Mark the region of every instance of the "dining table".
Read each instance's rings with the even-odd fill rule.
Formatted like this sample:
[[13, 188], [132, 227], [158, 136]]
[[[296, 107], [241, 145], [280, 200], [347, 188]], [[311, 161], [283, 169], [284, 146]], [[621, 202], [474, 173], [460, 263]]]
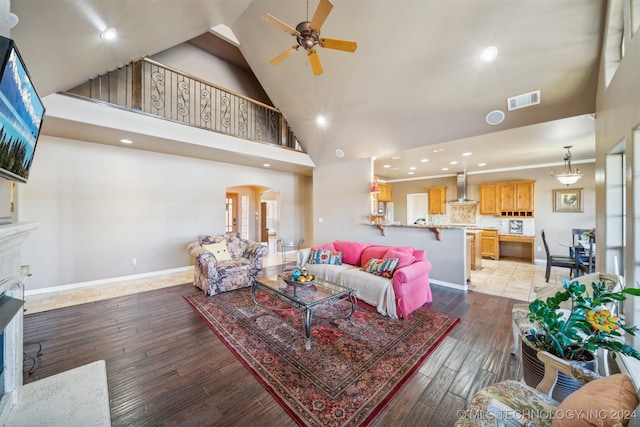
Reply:
[[596, 243], [592, 242], [588, 239], [581, 239], [576, 241], [574, 245], [568, 243], [562, 242], [557, 242], [562, 246], [570, 248], [574, 258], [575, 264], [575, 269], [574, 277], [582, 276], [585, 272], [581, 269], [582, 259], [586, 258], [589, 262], [589, 253], [591, 250], [590, 270], [594, 269], [595, 263], [596, 247]]

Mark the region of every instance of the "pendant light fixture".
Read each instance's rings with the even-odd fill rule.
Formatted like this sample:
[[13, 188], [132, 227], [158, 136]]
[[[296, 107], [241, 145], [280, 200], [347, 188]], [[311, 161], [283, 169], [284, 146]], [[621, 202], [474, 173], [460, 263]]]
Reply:
[[554, 174], [552, 171], [551, 175], [556, 178], [559, 182], [568, 186], [575, 183], [582, 177], [582, 172], [578, 169], [572, 169], [571, 164], [571, 156], [570, 149], [573, 146], [564, 146], [567, 151], [564, 157], [564, 167], [563, 171], [559, 174]]

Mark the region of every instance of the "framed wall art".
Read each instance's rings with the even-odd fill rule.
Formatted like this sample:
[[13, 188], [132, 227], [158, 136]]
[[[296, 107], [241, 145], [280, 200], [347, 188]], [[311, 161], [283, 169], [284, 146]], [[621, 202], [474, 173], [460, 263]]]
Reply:
[[566, 189], [552, 189], [554, 202], [553, 207], [553, 212], [583, 212], [583, 188], [568, 188]]
[[515, 234], [522, 235], [523, 233], [523, 220], [509, 220], [509, 234]]

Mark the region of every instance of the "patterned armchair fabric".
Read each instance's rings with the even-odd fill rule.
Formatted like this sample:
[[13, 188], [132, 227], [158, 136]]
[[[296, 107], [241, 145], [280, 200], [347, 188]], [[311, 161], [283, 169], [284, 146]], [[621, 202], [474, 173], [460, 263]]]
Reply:
[[[229, 233], [215, 236], [200, 235], [197, 242], [189, 244], [187, 249], [194, 261], [194, 285], [203, 290], [208, 295], [214, 295], [223, 292], [250, 286], [253, 278], [259, 275], [262, 269], [262, 259], [268, 252], [268, 247], [258, 242], [242, 239], [239, 234]], [[203, 245], [217, 243], [226, 239], [228, 252], [231, 256], [231, 260], [218, 261], [212, 253], [204, 249]]]
[[557, 414], [561, 403], [550, 397], [555, 384], [558, 372], [562, 372], [579, 380], [584, 383], [601, 379], [599, 375], [571, 362], [556, 357], [545, 352], [539, 352], [538, 357], [545, 367], [545, 376], [535, 389], [520, 381], [506, 380], [483, 388], [474, 395], [465, 411], [459, 411], [455, 427], [499, 427], [506, 426], [551, 427], [553, 420], [563, 414]]

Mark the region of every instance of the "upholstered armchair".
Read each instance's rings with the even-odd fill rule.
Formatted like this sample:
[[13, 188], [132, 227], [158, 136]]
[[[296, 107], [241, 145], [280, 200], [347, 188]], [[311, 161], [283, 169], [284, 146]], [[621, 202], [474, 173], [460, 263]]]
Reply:
[[[602, 377], [579, 366], [545, 352], [539, 352], [537, 356], [545, 365], [544, 379], [534, 388], [520, 381], [506, 380], [483, 388], [474, 395], [466, 410], [457, 412], [458, 419], [454, 427], [509, 427], [524, 426], [547, 427], [561, 427], [590, 426], [635, 426], [640, 416], [638, 405], [638, 386], [627, 373], [620, 373], [609, 376]], [[556, 382], [558, 371], [574, 377], [586, 384], [566, 397], [561, 403], [550, 397]]]
[[268, 246], [252, 241], [241, 238], [239, 234], [229, 233], [224, 235], [210, 236], [202, 235], [198, 237], [198, 242], [190, 243], [187, 249], [194, 262], [194, 285], [203, 290], [208, 295], [214, 295], [223, 292], [250, 286], [253, 278], [259, 275], [262, 269], [263, 258], [268, 252]]

